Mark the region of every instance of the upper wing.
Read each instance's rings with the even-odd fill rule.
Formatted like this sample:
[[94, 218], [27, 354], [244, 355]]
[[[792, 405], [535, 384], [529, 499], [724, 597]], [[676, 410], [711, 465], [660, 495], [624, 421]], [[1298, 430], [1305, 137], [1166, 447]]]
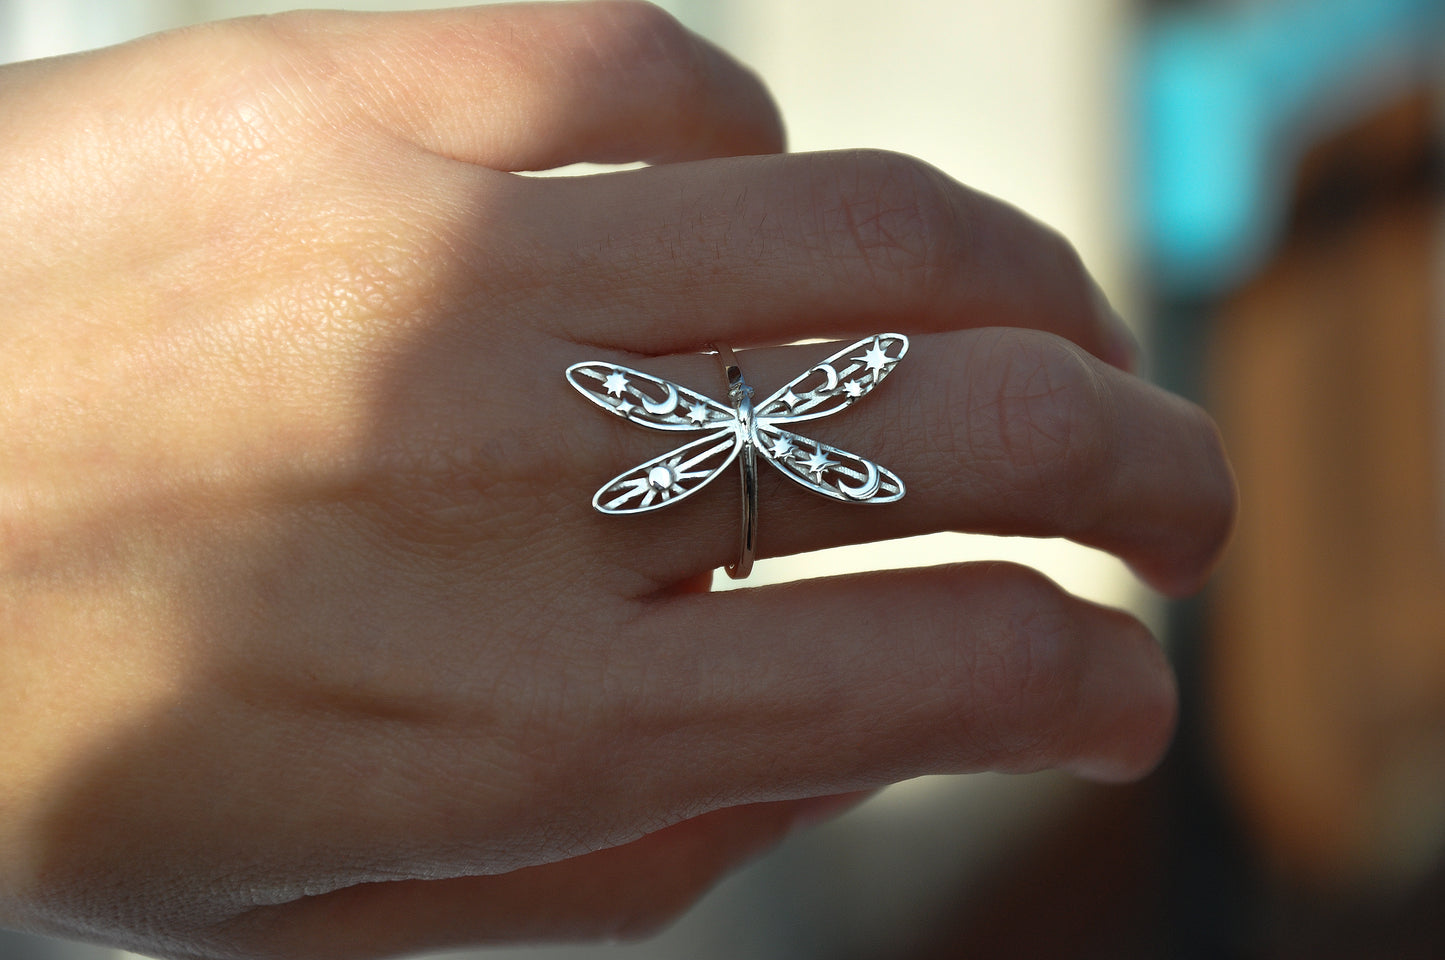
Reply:
[[742, 444], [742, 431], [734, 428], [714, 431], [685, 445], [646, 462], [614, 478], [598, 490], [592, 502], [599, 512], [614, 514], [640, 513], [661, 508], [688, 496], [702, 488], [734, 460]]
[[906, 492], [902, 480], [890, 470], [859, 456], [813, 439], [795, 434], [771, 424], [762, 424], [758, 429], [759, 453], [791, 479], [812, 491], [845, 502], [889, 503], [901, 499]]
[[566, 369], [566, 380], [584, 396], [606, 410], [641, 425], [664, 430], [703, 430], [737, 423], [736, 414], [731, 408], [671, 382], [634, 369], [609, 363], [593, 361], [574, 364]]
[[847, 407], [868, 393], [888, 374], [907, 351], [909, 342], [905, 334], [883, 333], [851, 344], [796, 378], [755, 408], [755, 418], [762, 421], [795, 422], [826, 416]]

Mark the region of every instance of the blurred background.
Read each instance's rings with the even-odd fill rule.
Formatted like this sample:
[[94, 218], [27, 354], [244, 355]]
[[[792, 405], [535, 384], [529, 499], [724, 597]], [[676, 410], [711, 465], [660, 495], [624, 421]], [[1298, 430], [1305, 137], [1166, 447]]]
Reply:
[[[1067, 233], [1147, 346], [1149, 376], [1206, 404], [1220, 421], [1240, 475], [1241, 526], [1224, 568], [1201, 600], [1165, 606], [1113, 560], [1071, 544], [949, 535], [760, 564], [751, 584], [863, 568], [989, 557], [1027, 561], [1083, 596], [1136, 610], [1163, 635], [1182, 676], [1186, 708], [1176, 745], [1159, 773], [1134, 787], [1091, 788], [1059, 776], [930, 778], [892, 788], [845, 818], [798, 837], [726, 882], [662, 937], [634, 946], [473, 951], [452, 957], [929, 960], [933, 958], [1438, 958], [1445, 955], [1445, 396], [1440, 136], [1445, 73], [1445, 1], [1421, 0], [672, 0], [661, 5], [760, 70], [778, 96], [796, 151], [872, 145], [918, 155], [968, 184], [1006, 198]], [[202, 20], [286, 9], [268, 0], [0, 0], [0, 61], [56, 55]], [[0, 960], [121, 960], [121, 952], [0, 932]], [[306, 3], [379, 11], [406, 2]]]

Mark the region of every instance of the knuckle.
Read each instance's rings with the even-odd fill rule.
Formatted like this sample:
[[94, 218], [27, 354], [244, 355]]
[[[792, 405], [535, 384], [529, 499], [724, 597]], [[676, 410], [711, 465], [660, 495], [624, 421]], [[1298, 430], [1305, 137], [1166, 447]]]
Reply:
[[1087, 266], [1075, 245], [1066, 236], [1050, 226], [1040, 225], [1040, 236], [1038, 241], [1042, 267], [1050, 273], [1067, 281], [1064, 286], [1071, 291], [1074, 300], [1084, 303], [1091, 301], [1091, 283]]
[[607, 0], [583, 7], [573, 28], [580, 32], [571, 47], [589, 52], [583, 63], [590, 59], [594, 65], [609, 71], [621, 70], [626, 75], [643, 75], [636, 80], [675, 91], [700, 92], [704, 79], [701, 52], [694, 36], [672, 15], [660, 7], [641, 0]]
[[998, 630], [991, 642], [978, 651], [972, 669], [974, 703], [987, 704], [973, 716], [973, 736], [1003, 769], [1031, 769], [1056, 758], [1059, 738], [1066, 735], [1067, 719], [1076, 715], [1081, 693], [1086, 638], [1072, 602], [1054, 582], [1032, 568], [997, 563], [990, 572], [1001, 590], [1027, 599], [1027, 608], [1010, 629]]
[[580, 6], [577, 12], [597, 25], [613, 28], [625, 35], [647, 37], [662, 34], [681, 33], [685, 32], [675, 17], [660, 6], [648, 0], [599, 0]]
[[832, 202], [823, 204], [821, 228], [829, 246], [827, 251], [855, 278], [860, 271], [895, 291], [901, 285], [905, 296], [921, 304], [934, 297], [961, 258], [962, 233], [956, 200], [948, 178], [936, 169], [911, 156], [880, 150], [861, 150], [828, 156]]
[[1010, 502], [1052, 534], [1066, 534], [1090, 522], [1091, 505], [1100, 500], [1114, 444], [1108, 388], [1081, 350], [1060, 338], [1031, 331], [1000, 329], [981, 333], [984, 342], [972, 353], [964, 413], [951, 419], [964, 434], [955, 438], [955, 447], [983, 472], [985, 485], [1005, 503]]
[[221, 21], [213, 25], [225, 29], [227, 24], [249, 31], [255, 39], [285, 47], [300, 44], [325, 30], [327, 23], [335, 16], [319, 10], [290, 10], [274, 13], [262, 14], [231, 21]]
[[1028, 236], [1029, 258], [1038, 308], [1049, 312], [1056, 324], [1055, 329], [1066, 329], [1087, 335], [1091, 334], [1098, 322], [1101, 295], [1079, 250], [1069, 238], [1052, 226], [1030, 218]]
[[[190, 161], [207, 172], [226, 165], [271, 171], [284, 167], [286, 138], [299, 131], [314, 132], [318, 129], [310, 113], [313, 106], [339, 90], [340, 65], [318, 38], [325, 36], [325, 15], [318, 11], [293, 11], [198, 24], [144, 39], [141, 43], [165, 45], [166, 55], [151, 57], [156, 63], [164, 63], [188, 84], [189, 95], [183, 105], [166, 113], [160, 121], [173, 143], [187, 149]], [[295, 91], [303, 87], [313, 95], [308, 98], [294, 97]]]
[[1200, 439], [1202, 467], [1195, 473], [1200, 479], [1196, 502], [1197, 514], [1201, 519], [1203, 530], [1200, 539], [1206, 557], [1217, 557], [1233, 533], [1238, 513], [1238, 490], [1220, 429], [1211, 416], [1201, 407], [1191, 404], [1191, 414], [1194, 420], [1193, 431]]
[[319, 10], [290, 10], [281, 12], [260, 14], [202, 25], [196, 29], [209, 30], [247, 44], [254, 59], [259, 63], [292, 69], [309, 82], [313, 76], [332, 78], [341, 73], [341, 64], [328, 38], [333, 38], [339, 15], [335, 12]]

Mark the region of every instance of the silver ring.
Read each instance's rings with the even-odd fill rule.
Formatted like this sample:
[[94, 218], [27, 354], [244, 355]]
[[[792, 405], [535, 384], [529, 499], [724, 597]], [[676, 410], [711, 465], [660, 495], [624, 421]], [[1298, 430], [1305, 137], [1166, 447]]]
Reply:
[[752, 388], [744, 381], [740, 367], [732, 350], [724, 344], [714, 344], [713, 347], [723, 371], [730, 401], [746, 438], [739, 452], [741, 504], [741, 521], [738, 560], [724, 568], [731, 579], [744, 579], [751, 573], [755, 558], [758, 524], [758, 481], [756, 459], [756, 443], [753, 423]]
[[808, 369], [757, 405], [732, 351], [721, 345], [713, 347], [728, 381], [729, 406], [670, 381], [626, 366], [602, 361], [588, 361], [568, 366], [565, 375], [570, 384], [596, 405], [635, 424], [658, 430], [702, 434], [693, 440], [620, 474], [598, 489], [591, 502], [600, 513], [622, 515], [654, 511], [698, 492], [738, 458], [741, 472], [742, 513], [738, 560], [725, 568], [730, 576], [740, 580], [750, 573], [756, 552], [758, 517], [757, 459], [759, 455], [798, 485], [839, 502], [881, 504], [894, 502], [905, 496], [904, 482], [888, 469], [855, 454], [792, 431], [795, 424], [836, 414], [868, 394], [889, 374], [909, 349], [908, 337], [895, 333], [883, 333], [855, 342]]

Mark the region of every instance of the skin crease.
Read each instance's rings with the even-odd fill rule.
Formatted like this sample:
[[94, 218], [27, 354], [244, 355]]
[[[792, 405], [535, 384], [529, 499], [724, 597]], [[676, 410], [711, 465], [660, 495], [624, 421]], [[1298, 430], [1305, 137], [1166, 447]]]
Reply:
[[[927, 569], [710, 594], [708, 572], [734, 558], [737, 502], [732, 482], [646, 517], [602, 518], [589, 505], [598, 484], [662, 451], [667, 439], [602, 415], [570, 390], [561, 371], [580, 360], [614, 360], [722, 396], [707, 341], [732, 343], [761, 397], [837, 348], [778, 344], [901, 330], [914, 345], [885, 385], [814, 434], [893, 468], [910, 487], [899, 505], [851, 507], [817, 499], [763, 470], [761, 556], [944, 529], [1068, 537], [1118, 553], [1158, 589], [1181, 595], [1201, 585], [1229, 534], [1235, 489], [1213, 425], [1200, 410], [1129, 375], [1126, 337], [1069, 246], [1045, 227], [909, 158], [874, 151], [785, 156], [778, 113], [755, 77], [648, 5], [604, 2], [387, 15], [313, 13], [205, 26], [82, 55], [0, 69], [0, 488], [0, 922], [176, 958], [362, 958], [483, 942], [639, 935], [669, 921], [719, 876], [797, 827], [845, 808], [869, 790], [916, 774], [1061, 766], [1107, 780], [1143, 775], [1167, 746], [1175, 709], [1174, 683], [1155, 642], [1132, 617], [1072, 598], [1034, 573], [1000, 563]], [[638, 158], [658, 165], [599, 177], [539, 180], [512, 171]]]

